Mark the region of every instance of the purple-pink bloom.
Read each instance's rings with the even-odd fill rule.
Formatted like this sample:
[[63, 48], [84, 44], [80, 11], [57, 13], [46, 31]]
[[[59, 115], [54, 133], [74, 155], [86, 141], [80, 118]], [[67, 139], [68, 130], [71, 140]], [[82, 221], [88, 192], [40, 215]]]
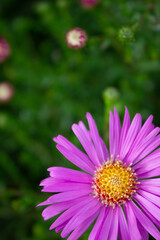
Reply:
[[4, 61], [10, 54], [10, 49], [9, 45], [5, 39], [1, 38], [0, 39], [0, 62]]
[[83, 6], [86, 8], [91, 8], [95, 6], [99, 1], [100, 0], [80, 0], [80, 2], [82, 5]]
[[81, 48], [85, 46], [87, 40], [87, 36], [85, 32], [83, 32], [85, 31], [79, 28], [75, 28], [70, 30], [69, 30], [66, 35], [66, 42], [69, 48], [76, 49], [77, 49]]
[[109, 128], [109, 152], [99, 133], [96, 124], [90, 113], [87, 113], [86, 117], [89, 125], [89, 131], [81, 120], [78, 124], [73, 124], [72, 129], [82, 145], [85, 151], [80, 150], [64, 137], [60, 135], [52, 139], [57, 143], [56, 147], [68, 160], [83, 171], [74, 170], [62, 167], [49, 167], [50, 176], [42, 181], [39, 186], [43, 186], [42, 192], [47, 192], [56, 193], [37, 206], [49, 206], [44, 209], [42, 215], [45, 221], [59, 214], [60, 215], [49, 228], [61, 233], [62, 238], [68, 237], [67, 240], [76, 240], [85, 232], [90, 225], [95, 222], [88, 238], [90, 240], [111, 240], [119, 238], [121, 240], [146, 240], [151, 235], [158, 240], [160, 239], [160, 231], [159, 233], [160, 223], [160, 157], [160, 140], [160, 127], [154, 127], [152, 114], [142, 126], [142, 117], [138, 112], [131, 121], [126, 107], [122, 126], [116, 109], [114, 107], [114, 112], [110, 111]]

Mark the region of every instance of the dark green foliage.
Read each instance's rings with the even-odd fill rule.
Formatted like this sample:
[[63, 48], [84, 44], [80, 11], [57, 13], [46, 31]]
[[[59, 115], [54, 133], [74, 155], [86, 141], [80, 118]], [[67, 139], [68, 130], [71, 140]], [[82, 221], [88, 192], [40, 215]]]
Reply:
[[[36, 205], [47, 198], [50, 194], [41, 193], [38, 185], [40, 181], [48, 176], [46, 168], [56, 165], [74, 168], [56, 149], [52, 139], [55, 135], [62, 134], [75, 144], [80, 145], [71, 131], [71, 125], [80, 120], [85, 120], [85, 115], [87, 111], [91, 112], [97, 123], [101, 134], [107, 142], [108, 130], [108, 112], [115, 104], [122, 118], [124, 111], [124, 105], [128, 106], [132, 117], [137, 111], [142, 114], [144, 121], [151, 113], [155, 116], [154, 123], [159, 125], [160, 93], [160, 1], [134, 0], [127, 1], [121, 0], [115, 1], [103, 0], [94, 8], [89, 10], [83, 9], [78, 0], [31, 1], [9, 0], [2, 0], [0, 8], [0, 35], [7, 39], [11, 47], [12, 53], [10, 57], [0, 65], [0, 81], [8, 81], [15, 87], [15, 95], [10, 102], [0, 105], [0, 140], [1, 144], [0, 153], [0, 228], [1, 240], [40, 240], [61, 239], [60, 234], [47, 230], [53, 220], [44, 222], [41, 216], [42, 208], [35, 209]], [[68, 48], [65, 41], [65, 33], [73, 27], [79, 27], [85, 30], [88, 36], [88, 41], [86, 47], [80, 50], [73, 50]], [[131, 32], [127, 44], [122, 43], [118, 36], [119, 30], [125, 26], [129, 26]], [[88, 233], [84, 233], [83, 240], [88, 238]], [[132, 30], [135, 36], [133, 40]]]

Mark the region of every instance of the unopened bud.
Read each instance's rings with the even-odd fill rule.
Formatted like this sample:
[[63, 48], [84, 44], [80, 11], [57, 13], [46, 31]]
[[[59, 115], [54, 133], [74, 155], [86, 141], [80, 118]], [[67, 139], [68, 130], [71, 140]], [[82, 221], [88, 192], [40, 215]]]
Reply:
[[82, 29], [78, 28], [73, 28], [75, 29], [71, 29], [66, 35], [66, 40], [68, 47], [75, 49], [77, 49], [81, 48], [85, 46], [87, 40], [87, 36], [85, 32]]

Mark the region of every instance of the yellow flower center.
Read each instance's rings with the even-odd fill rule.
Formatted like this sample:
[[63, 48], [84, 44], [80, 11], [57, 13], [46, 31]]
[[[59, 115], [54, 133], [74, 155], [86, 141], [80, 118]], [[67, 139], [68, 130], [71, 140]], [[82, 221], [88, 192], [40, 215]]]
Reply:
[[130, 166], [125, 166], [118, 158], [115, 160], [111, 159], [106, 162], [105, 165], [100, 168], [100, 169], [96, 170], [94, 178], [93, 186], [92, 186], [94, 190], [93, 194], [101, 200], [104, 205], [109, 206], [107, 205], [114, 207], [116, 206], [114, 205], [119, 205], [123, 204], [128, 200], [131, 198], [132, 194], [136, 192], [138, 181], [137, 183], [136, 173], [132, 170]]

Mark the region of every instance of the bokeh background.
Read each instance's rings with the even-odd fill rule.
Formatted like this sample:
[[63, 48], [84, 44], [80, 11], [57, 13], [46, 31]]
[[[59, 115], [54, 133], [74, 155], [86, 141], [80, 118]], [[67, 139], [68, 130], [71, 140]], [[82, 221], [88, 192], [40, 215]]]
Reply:
[[[128, 106], [132, 118], [136, 112], [141, 112], [144, 121], [151, 112], [154, 116], [154, 123], [159, 126], [160, 89], [160, 0], [119, 0], [115, 1], [109, 0], [99, 0], [99, 4], [91, 9], [86, 9], [76, 0], [69, 0], [39, 1], [1, 0], [0, 7], [0, 36], [7, 40], [11, 49], [11, 55], [4, 61], [0, 63], [0, 82], [5, 81], [13, 85], [15, 93], [10, 102], [0, 103], [0, 235], [2, 240], [40, 240], [61, 239], [60, 234], [47, 230], [53, 220], [44, 222], [41, 216], [42, 208], [35, 209], [36, 205], [47, 198], [50, 194], [40, 192], [39, 182], [44, 178], [48, 177], [47, 168], [56, 165], [68, 167], [75, 167], [57, 151], [52, 139], [55, 135], [62, 134], [75, 144], [80, 145], [71, 131], [71, 125], [80, 120], [86, 121], [85, 116], [87, 111], [91, 112], [96, 121], [101, 134], [107, 142], [108, 132], [108, 110], [116, 106], [123, 120], [124, 105]], [[79, 27], [85, 30], [88, 36], [88, 42], [84, 48], [77, 50], [69, 49], [65, 41], [65, 33], [75, 27]], [[122, 35], [123, 26], [128, 28], [129, 35]], [[88, 239], [88, 233], [79, 239]]]

